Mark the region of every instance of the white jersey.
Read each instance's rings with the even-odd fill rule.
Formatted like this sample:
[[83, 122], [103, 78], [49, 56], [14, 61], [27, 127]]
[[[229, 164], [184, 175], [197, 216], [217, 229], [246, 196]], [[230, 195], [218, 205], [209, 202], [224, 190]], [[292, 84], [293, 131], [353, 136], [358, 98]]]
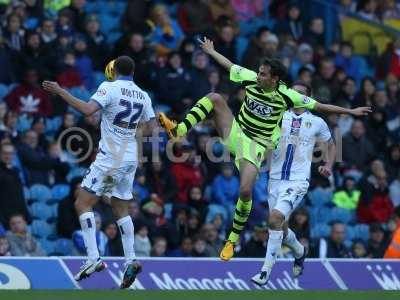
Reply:
[[271, 166], [270, 173], [270, 178], [281, 180], [309, 180], [311, 165], [315, 143], [318, 141], [323, 142], [327, 142], [332, 139], [330, 131], [326, 123], [322, 118], [318, 117], [307, 111], [300, 115], [296, 115], [293, 111], [286, 111], [283, 116], [280, 143], [277, 149], [272, 152]]
[[101, 132], [101, 139], [99, 143], [99, 152], [98, 156], [102, 156], [108, 160], [110, 164], [117, 162], [135, 162], [138, 160], [137, 145], [135, 137], [136, 131], [139, 121], [147, 121], [155, 117], [150, 97], [130, 79], [123, 77], [112, 82], [103, 82], [98, 88], [96, 93], [90, 98], [102, 107]]

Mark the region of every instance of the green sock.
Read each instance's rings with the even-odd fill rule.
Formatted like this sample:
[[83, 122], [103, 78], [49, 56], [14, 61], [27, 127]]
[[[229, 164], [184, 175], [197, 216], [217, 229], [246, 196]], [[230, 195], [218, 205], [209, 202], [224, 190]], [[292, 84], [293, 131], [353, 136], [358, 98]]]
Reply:
[[213, 105], [212, 101], [208, 98], [206, 97], [202, 97], [196, 104], [187, 114], [183, 121], [178, 124], [177, 129], [177, 135], [180, 137], [185, 136], [190, 129], [195, 125], [205, 119], [210, 113], [213, 109]]
[[239, 238], [241, 233], [245, 226], [248, 218], [251, 211], [252, 205], [252, 200], [248, 201], [244, 201], [239, 198], [237, 202], [234, 217], [231, 234], [230, 232], [228, 239], [230, 242], [235, 243], [237, 242]]

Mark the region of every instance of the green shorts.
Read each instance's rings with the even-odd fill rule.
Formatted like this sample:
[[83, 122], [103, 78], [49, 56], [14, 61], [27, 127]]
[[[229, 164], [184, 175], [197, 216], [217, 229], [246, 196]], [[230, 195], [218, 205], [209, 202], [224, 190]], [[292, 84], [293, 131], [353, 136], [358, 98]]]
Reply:
[[260, 144], [251, 138], [244, 134], [236, 120], [234, 119], [232, 123], [231, 131], [229, 135], [223, 142], [223, 143], [235, 157], [235, 164], [239, 170], [239, 163], [241, 159], [245, 159], [249, 161], [255, 165], [259, 170], [264, 159], [265, 160], [268, 149], [275, 149], [278, 144], [279, 140], [279, 130], [278, 134], [274, 133], [271, 145], [271, 147], [266, 147]]

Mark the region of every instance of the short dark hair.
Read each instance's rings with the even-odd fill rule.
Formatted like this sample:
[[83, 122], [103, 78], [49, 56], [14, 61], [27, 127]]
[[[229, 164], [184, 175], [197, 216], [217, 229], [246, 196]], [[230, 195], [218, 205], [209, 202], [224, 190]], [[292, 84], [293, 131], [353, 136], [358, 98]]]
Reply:
[[306, 88], [306, 96], [310, 97], [312, 93], [312, 89], [310, 85], [302, 81], [297, 81], [292, 84], [292, 87], [296, 85], [298, 85], [302, 86]]
[[287, 69], [279, 59], [271, 58], [264, 58], [261, 64], [266, 66], [270, 66], [270, 71], [272, 76], [277, 76], [279, 79], [280, 80], [284, 81], [286, 79], [287, 73]]
[[128, 56], [119, 56], [115, 61], [114, 68], [115, 66], [116, 73], [117, 73], [124, 76], [128, 76], [133, 75], [135, 67], [135, 64], [133, 60]]

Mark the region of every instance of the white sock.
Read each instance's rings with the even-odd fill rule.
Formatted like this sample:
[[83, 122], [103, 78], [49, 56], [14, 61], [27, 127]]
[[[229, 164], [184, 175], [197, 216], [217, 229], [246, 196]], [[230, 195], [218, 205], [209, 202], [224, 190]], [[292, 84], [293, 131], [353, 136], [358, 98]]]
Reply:
[[86, 249], [88, 257], [91, 262], [95, 262], [99, 257], [99, 253], [96, 240], [96, 225], [94, 216], [93, 212], [87, 212], [80, 215], [79, 218], [80, 223], [83, 234], [84, 242]]
[[127, 264], [132, 263], [132, 261], [136, 260], [135, 250], [134, 247], [134, 226], [132, 220], [130, 216], [127, 216], [117, 220], [117, 222], [121, 235], [122, 243], [126, 261]]
[[289, 228], [288, 229], [288, 233], [286, 237], [284, 238], [283, 243], [284, 244], [286, 245], [293, 251], [295, 259], [296, 258], [300, 258], [304, 253], [304, 246], [298, 241], [294, 232]]
[[276, 258], [276, 257], [281, 249], [283, 236], [283, 231], [281, 230], [278, 231], [274, 230], [269, 230], [269, 237], [267, 245], [267, 250], [263, 266], [262, 267], [262, 271], [266, 271], [270, 273], [274, 264], [275, 264]]

